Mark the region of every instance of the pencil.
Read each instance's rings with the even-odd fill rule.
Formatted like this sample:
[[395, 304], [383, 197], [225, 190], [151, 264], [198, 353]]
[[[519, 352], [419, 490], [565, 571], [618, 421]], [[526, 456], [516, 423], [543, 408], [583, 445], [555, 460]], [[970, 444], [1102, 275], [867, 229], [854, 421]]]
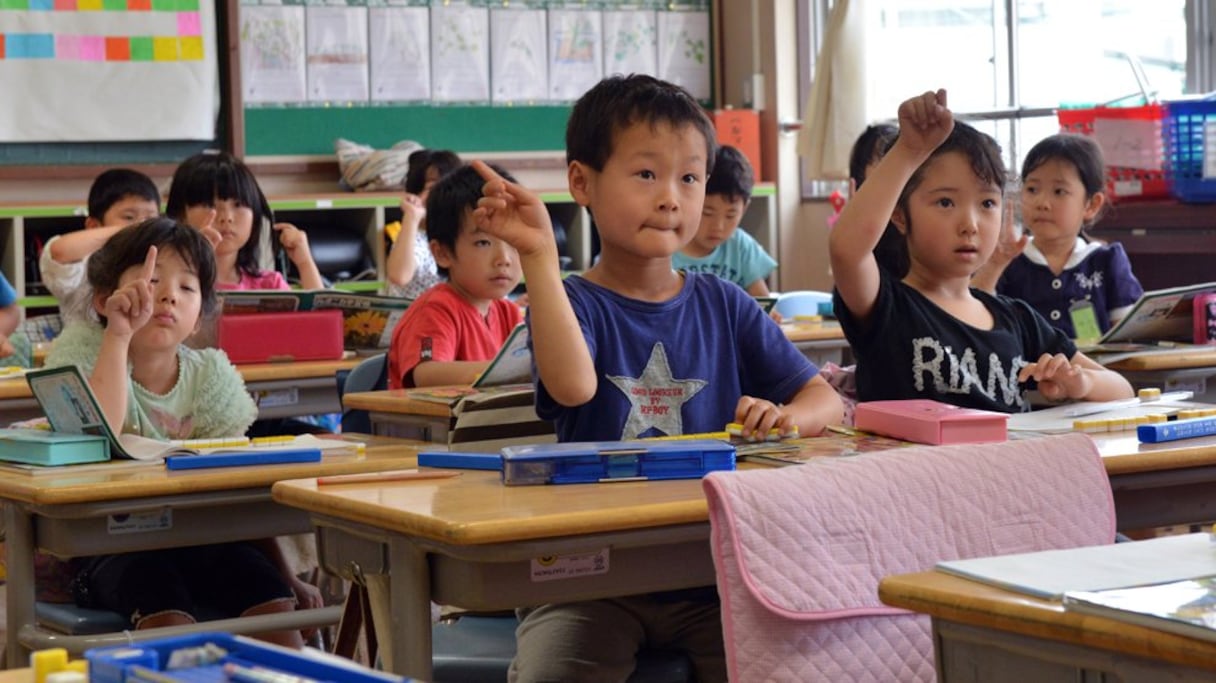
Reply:
[[437, 479], [454, 477], [459, 476], [462, 472], [445, 470], [423, 471], [415, 469], [363, 473], [326, 476], [317, 478], [317, 485], [326, 485], [391, 481]]

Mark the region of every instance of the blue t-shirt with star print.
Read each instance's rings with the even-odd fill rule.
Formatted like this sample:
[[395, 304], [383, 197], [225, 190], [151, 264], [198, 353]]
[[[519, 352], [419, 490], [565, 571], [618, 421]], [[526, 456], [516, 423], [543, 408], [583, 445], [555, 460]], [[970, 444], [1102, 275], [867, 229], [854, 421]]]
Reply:
[[575, 275], [565, 279], [565, 287], [584, 335], [599, 379], [596, 394], [585, 404], [571, 408], [559, 405], [547, 392], [532, 368], [537, 387], [536, 406], [539, 417], [554, 422], [559, 441], [596, 441], [720, 431], [734, 419], [738, 399], [745, 395], [780, 403], [790, 400], [818, 371], [742, 288], [714, 276], [686, 272], [684, 285], [677, 295], [661, 304], [630, 299]]

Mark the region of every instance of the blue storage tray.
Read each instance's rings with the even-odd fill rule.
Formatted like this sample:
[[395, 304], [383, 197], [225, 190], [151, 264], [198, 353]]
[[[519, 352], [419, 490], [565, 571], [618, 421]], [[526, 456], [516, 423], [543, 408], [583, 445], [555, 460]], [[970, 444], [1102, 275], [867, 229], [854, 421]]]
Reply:
[[1216, 202], [1216, 175], [1209, 174], [1216, 162], [1210, 155], [1216, 154], [1216, 95], [1210, 95], [1202, 99], [1171, 101], [1166, 102], [1166, 115], [1163, 130], [1166, 146], [1166, 165], [1172, 193], [1183, 202]]
[[561, 484], [630, 481], [653, 479], [678, 479], [699, 478], [712, 471], [735, 469], [735, 448], [727, 442], [716, 440], [688, 439], [684, 440], [579, 442], [512, 446], [502, 448], [503, 468], [503, 482], [509, 485]]
[[[84, 653], [89, 665], [90, 683], [120, 683], [149, 680], [132, 675], [131, 667], [142, 667], [157, 672], [156, 680], [185, 683], [224, 683], [229, 680], [223, 672], [223, 664], [229, 662], [262, 668], [326, 683], [403, 683], [409, 679], [366, 669], [357, 669], [303, 656], [294, 651], [245, 637], [222, 633], [202, 633], [190, 635], [153, 640], [134, 644], [90, 649]], [[190, 668], [163, 670], [171, 654], [180, 649], [201, 647], [209, 643], [215, 644], [227, 651], [227, 656], [216, 663]]]

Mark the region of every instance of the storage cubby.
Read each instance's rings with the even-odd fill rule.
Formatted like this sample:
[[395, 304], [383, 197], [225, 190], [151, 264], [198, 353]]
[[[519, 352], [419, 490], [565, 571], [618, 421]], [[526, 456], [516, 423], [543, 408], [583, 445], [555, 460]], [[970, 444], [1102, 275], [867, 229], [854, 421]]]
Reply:
[[[374, 288], [383, 278], [386, 254], [385, 223], [400, 219], [399, 192], [357, 194], [343, 193], [278, 196], [269, 199], [277, 221], [292, 223], [307, 233], [315, 250], [331, 252], [333, 256], [318, 253], [318, 264], [326, 276], [342, 273], [356, 278], [359, 258], [364, 258], [376, 275], [373, 279], [362, 278]], [[27, 308], [43, 309], [54, 304], [42, 287], [37, 266], [37, 256], [41, 246], [54, 235], [83, 227], [84, 207], [70, 204], [29, 205], [21, 204], [0, 204], [0, 267], [13, 285]], [[555, 223], [560, 223], [566, 230], [565, 255], [569, 257], [568, 269], [578, 271], [591, 267], [595, 253], [595, 241], [589, 213], [575, 203], [567, 191], [540, 192]], [[770, 183], [755, 188], [752, 201], [740, 224], [769, 252], [776, 257], [775, 189]], [[351, 240], [361, 240], [363, 256], [332, 267], [322, 263], [343, 261], [346, 254], [356, 254], [361, 250], [350, 245]]]

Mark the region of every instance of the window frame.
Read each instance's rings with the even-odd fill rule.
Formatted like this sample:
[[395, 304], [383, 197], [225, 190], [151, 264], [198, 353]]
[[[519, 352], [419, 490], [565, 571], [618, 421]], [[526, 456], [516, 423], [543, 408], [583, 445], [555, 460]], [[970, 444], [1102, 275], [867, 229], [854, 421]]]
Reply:
[[[1185, 0], [1186, 34], [1186, 88], [1189, 93], [1204, 93], [1216, 91], [1216, 51], [1213, 47], [1213, 23], [1216, 19], [1216, 0]], [[1006, 93], [1007, 107], [980, 112], [957, 112], [960, 118], [969, 120], [1010, 121], [1025, 118], [1055, 116], [1056, 107], [1036, 103], [1032, 106], [1019, 105], [1017, 62], [1018, 42], [1017, 0], [1003, 0], [1003, 15], [1007, 21], [1003, 28], [1006, 51], [1004, 55], [997, 54], [997, 69], [1004, 72], [1003, 83], [997, 84]], [[817, 57], [833, 0], [797, 0], [799, 79], [799, 120], [805, 120], [805, 104], [811, 88]], [[802, 195], [803, 200], [826, 200], [834, 191], [847, 189], [847, 181], [808, 178], [804, 169], [800, 168]], [[1002, 147], [1009, 149], [1012, 159], [1019, 159], [1021, 154], [1018, 125], [1009, 125], [1006, 139], [1001, 139]], [[1002, 29], [994, 26], [993, 31]]]

